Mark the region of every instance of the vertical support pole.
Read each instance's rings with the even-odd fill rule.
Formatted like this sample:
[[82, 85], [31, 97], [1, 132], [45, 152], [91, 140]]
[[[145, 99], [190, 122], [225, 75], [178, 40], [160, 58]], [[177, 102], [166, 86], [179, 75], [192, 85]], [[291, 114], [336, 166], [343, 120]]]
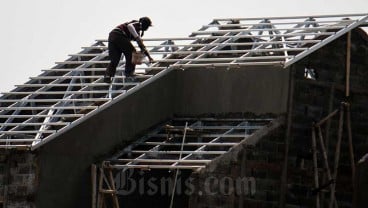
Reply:
[[330, 180], [332, 179], [331, 173], [328, 162], [328, 158], [326, 149], [322, 134], [322, 132], [320, 126], [317, 127], [318, 131], [319, 140], [321, 147], [324, 161], [324, 165], [327, 171], [327, 175], [329, 181]]
[[352, 174], [353, 192], [355, 192], [355, 166], [354, 151], [352, 137], [351, 121], [350, 112], [350, 105], [348, 102], [346, 105], [346, 114], [348, 137], [349, 149], [351, 165]]
[[351, 48], [351, 32], [350, 30], [347, 34], [347, 40], [346, 57], [346, 94], [345, 92], [346, 97], [349, 97], [350, 95], [350, 70]]
[[342, 136], [343, 125], [344, 109], [343, 105], [342, 103], [340, 107], [339, 126], [338, 131], [338, 135], [335, 153], [334, 167], [333, 178], [335, 181], [336, 182], [332, 184], [332, 186], [330, 194], [330, 201], [329, 208], [333, 208], [335, 197], [335, 193], [337, 177], [337, 174], [339, 162], [340, 153]]
[[109, 173], [109, 181], [111, 185], [112, 190], [114, 190], [115, 192], [111, 194], [111, 195], [113, 202], [115, 208], [119, 208], [119, 204], [117, 195], [116, 190], [115, 183], [112, 172], [112, 170], [110, 167], [108, 171]]
[[91, 174], [92, 190], [92, 208], [96, 208], [96, 189], [97, 191], [96, 185], [96, 181], [97, 177], [96, 176], [96, 172], [97, 170], [96, 165], [92, 164], [91, 169]]
[[[177, 180], [179, 172], [179, 169], [176, 169], [174, 184], [174, 186], [172, 192], [170, 203], [170, 204], [169, 208], [172, 208], [173, 206], [174, 197], [176, 189]], [[186, 136], [186, 134], [188, 127], [188, 121], [187, 123], [186, 121], [184, 130], [183, 134], [183, 138], [182, 141], [181, 148], [179, 156], [179, 162], [182, 158], [182, 154], [184, 147], [185, 140]]]
[[[331, 119], [328, 119], [326, 123], [325, 130], [325, 142], [326, 152], [328, 155], [329, 149], [329, 145], [330, 133], [331, 123]], [[335, 85], [333, 84], [331, 85], [330, 94], [328, 108], [329, 108], [328, 111], [330, 113], [332, 113], [333, 109], [333, 105], [335, 90]]]
[[[313, 160], [314, 176], [315, 188], [318, 189], [319, 187], [318, 170], [317, 152], [316, 143], [316, 138], [315, 125], [313, 122], [312, 129], [312, 146]], [[316, 193], [316, 208], [320, 208], [320, 192]]]
[[[331, 123], [331, 119], [328, 119], [326, 122], [325, 128], [324, 139], [323, 138], [325, 149], [326, 155], [328, 155], [329, 151], [329, 146]], [[328, 107], [328, 111], [330, 114], [333, 110], [333, 106], [335, 90], [335, 85], [333, 82], [331, 85], [329, 98]], [[332, 178], [333, 177], [329, 178], [328, 177], [326, 173], [324, 173], [322, 182], [325, 184], [327, 183], [327, 179], [329, 182]], [[321, 195], [321, 200], [324, 207], [324, 203], [327, 193], [322, 192]], [[320, 125], [319, 127], [319, 130], [321, 133], [322, 134]], [[330, 185], [330, 189], [331, 191], [331, 187]], [[330, 173], [331, 175], [331, 170]]]
[[[317, 126], [319, 139], [320, 142], [323, 155], [324, 163], [325, 168], [327, 172], [327, 176], [329, 183], [331, 182], [332, 178], [331, 171], [329, 167], [328, 161], [328, 157], [325, 145], [322, 134], [322, 131], [320, 126]], [[336, 208], [337, 206], [337, 201], [335, 195], [334, 196], [334, 201]], [[324, 204], [324, 198], [323, 196], [322, 204]], [[330, 192], [332, 188], [330, 185]], [[326, 183], [325, 181], [324, 183]], [[335, 183], [334, 181], [333, 183]]]
[[99, 168], [99, 183], [98, 188], [99, 190], [97, 204], [98, 204], [97, 208], [101, 208], [103, 207], [104, 199], [104, 194], [102, 193], [103, 185], [103, 169], [101, 168]]

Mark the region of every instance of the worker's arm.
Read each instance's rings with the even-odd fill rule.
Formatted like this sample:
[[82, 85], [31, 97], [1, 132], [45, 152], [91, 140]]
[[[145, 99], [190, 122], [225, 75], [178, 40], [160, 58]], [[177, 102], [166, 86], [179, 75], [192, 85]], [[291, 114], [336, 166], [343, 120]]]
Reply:
[[144, 45], [142, 40], [140, 36], [135, 29], [134, 24], [135, 23], [131, 23], [127, 25], [129, 31], [132, 35], [135, 40], [143, 53], [147, 56], [150, 62], [153, 62], [153, 58], [150, 55], [146, 49], [145, 45]]
[[148, 52], [144, 44], [143, 43], [142, 39], [140, 37], [136, 39], [136, 41], [141, 50], [148, 58], [150, 62], [151, 62], [155, 61], [153, 59]]

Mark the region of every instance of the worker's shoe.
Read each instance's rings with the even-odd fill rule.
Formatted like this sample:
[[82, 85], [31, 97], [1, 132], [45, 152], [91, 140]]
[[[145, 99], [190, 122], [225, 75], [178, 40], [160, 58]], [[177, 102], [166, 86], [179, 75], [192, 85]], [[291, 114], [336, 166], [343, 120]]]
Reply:
[[125, 77], [134, 77], [137, 76], [133, 73], [135, 72], [127, 72], [129, 73], [125, 72], [124, 73]]
[[135, 76], [134, 72], [130, 72], [128, 73], [124, 72], [125, 78], [126, 81], [129, 82], [134, 82], [135, 80], [136, 74]]
[[104, 82], [107, 83], [111, 83], [112, 79], [112, 77], [108, 75], [105, 75], [104, 78]]

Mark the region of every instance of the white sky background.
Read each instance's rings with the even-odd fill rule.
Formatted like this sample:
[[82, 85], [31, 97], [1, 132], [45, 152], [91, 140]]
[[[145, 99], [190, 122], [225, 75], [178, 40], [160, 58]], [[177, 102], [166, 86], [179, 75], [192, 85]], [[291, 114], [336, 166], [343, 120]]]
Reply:
[[42, 69], [53, 68], [55, 61], [63, 61], [67, 59], [69, 54], [78, 53], [82, 46], [90, 46], [96, 39], [107, 38], [109, 32], [117, 25], [144, 16], [148, 16], [152, 19], [154, 26], [145, 33], [145, 37], [186, 37], [193, 31], [198, 30], [202, 25], [210, 23], [213, 18], [260, 17], [313, 15], [330, 14], [368, 13], [368, 0], [257, 0], [253, 1], [245, 0], [225, 0], [221, 1], [211, 0], [151, 0], [141, 1], [135, 0], [131, 1], [125, 0], [2, 0], [0, 4], [0, 93], [12, 90], [16, 84], [22, 84], [28, 81], [30, 77], [40, 75]]

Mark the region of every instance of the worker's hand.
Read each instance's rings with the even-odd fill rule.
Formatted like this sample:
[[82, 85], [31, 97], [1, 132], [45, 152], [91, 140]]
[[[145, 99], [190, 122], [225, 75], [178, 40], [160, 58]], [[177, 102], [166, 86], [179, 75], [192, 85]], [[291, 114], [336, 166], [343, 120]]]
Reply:
[[148, 59], [149, 59], [149, 63], [152, 63], [150, 64], [154, 63], [154, 59], [153, 58], [149, 56]]
[[153, 63], [154, 61], [152, 57], [150, 55], [147, 50], [144, 50], [141, 52], [145, 54], [149, 61], [149, 63]]

